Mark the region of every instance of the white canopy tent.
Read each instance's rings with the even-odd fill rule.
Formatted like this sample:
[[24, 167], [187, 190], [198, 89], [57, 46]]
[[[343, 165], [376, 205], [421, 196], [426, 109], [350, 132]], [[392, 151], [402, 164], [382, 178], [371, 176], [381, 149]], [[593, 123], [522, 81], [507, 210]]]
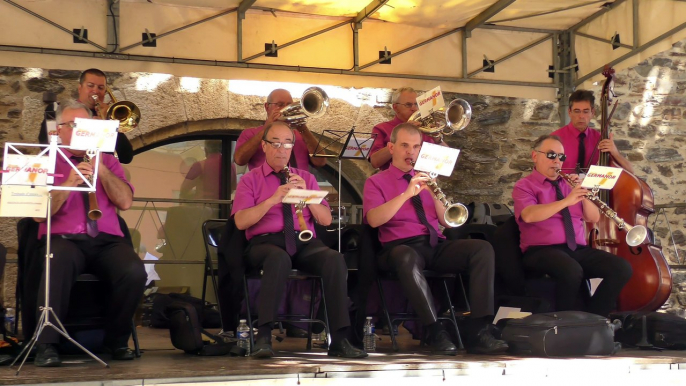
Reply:
[[611, 63], [619, 70], [632, 66], [686, 37], [686, 0], [617, 0], [613, 1], [569, 0], [305, 0], [294, 2], [274, 0], [0, 0], [0, 65], [45, 68], [76, 69], [96, 67], [109, 71], [142, 71], [208, 78], [283, 81], [358, 87], [398, 87], [406, 84], [425, 90], [439, 85], [446, 91], [554, 100], [587, 82], [598, 81], [603, 64]]

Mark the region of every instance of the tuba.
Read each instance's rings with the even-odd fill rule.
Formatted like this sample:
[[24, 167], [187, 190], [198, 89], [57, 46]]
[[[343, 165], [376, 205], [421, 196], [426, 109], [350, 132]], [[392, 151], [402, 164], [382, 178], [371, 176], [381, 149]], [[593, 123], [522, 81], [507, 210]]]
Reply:
[[[141, 118], [141, 113], [139, 108], [131, 101], [117, 101], [113, 94], [108, 86], [106, 89], [107, 94], [111, 97], [112, 104], [101, 118], [107, 120], [115, 120], [120, 121], [119, 132], [124, 133], [131, 131], [137, 127]], [[94, 99], [96, 105], [96, 109], [99, 113], [98, 105], [100, 103], [97, 96], [93, 94], [92, 98]]]
[[442, 107], [436, 111], [434, 111], [427, 117], [421, 118], [419, 110], [409, 117], [408, 121], [413, 121], [420, 122], [419, 130], [437, 139], [441, 139], [445, 135], [451, 135], [456, 131], [462, 130], [470, 123], [472, 112], [471, 107], [465, 99], [454, 99], [447, 107]]
[[302, 95], [299, 103], [293, 103], [280, 110], [282, 116], [278, 119], [297, 126], [304, 124], [307, 118], [315, 118], [324, 115], [329, 105], [329, 99], [325, 91], [318, 87], [311, 87], [306, 89]]
[[[303, 208], [306, 206], [305, 201], [302, 201], [295, 205], [296, 213], [298, 220], [300, 231], [298, 235], [299, 240], [303, 242], [308, 242], [312, 239], [313, 235], [312, 231], [308, 229], [307, 224], [304, 218], [303, 212]], [[285, 166], [283, 170], [286, 174], [286, 178], [287, 184], [290, 181], [289, 166]]]

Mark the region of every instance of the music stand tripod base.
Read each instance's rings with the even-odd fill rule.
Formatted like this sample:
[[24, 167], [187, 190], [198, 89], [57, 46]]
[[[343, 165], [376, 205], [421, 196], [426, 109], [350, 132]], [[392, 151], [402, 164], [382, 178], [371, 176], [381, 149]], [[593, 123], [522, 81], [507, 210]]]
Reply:
[[[18, 360], [24, 355], [23, 359], [15, 374], [18, 376], [32, 349], [35, 345], [44, 328], [48, 327], [52, 328], [73, 344], [105, 367], [109, 368], [108, 364], [96, 356], [76, 341], [69, 335], [61, 322], [49, 304], [50, 278], [50, 260], [52, 259], [51, 246], [51, 207], [52, 195], [50, 190], [48, 191], [47, 216], [47, 221], [45, 267], [45, 305], [40, 307], [41, 311], [41, 315], [36, 326], [36, 329], [30, 341], [24, 347], [11, 364], [12, 368]], [[57, 324], [57, 326], [50, 321], [50, 313]]]

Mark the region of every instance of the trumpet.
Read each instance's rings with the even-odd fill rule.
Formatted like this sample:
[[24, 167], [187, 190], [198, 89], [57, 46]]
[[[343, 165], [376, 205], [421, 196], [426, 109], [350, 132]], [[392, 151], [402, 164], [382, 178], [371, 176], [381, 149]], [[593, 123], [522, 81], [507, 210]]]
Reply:
[[427, 117], [421, 118], [419, 110], [409, 117], [408, 121], [420, 122], [419, 130], [437, 139], [441, 139], [445, 135], [451, 135], [456, 131], [462, 130], [471, 122], [472, 111], [471, 107], [466, 100], [458, 98], [450, 102], [447, 107], [443, 107], [438, 110], [433, 112]]
[[[306, 205], [305, 201], [301, 201], [295, 205], [296, 213], [298, 220], [300, 231], [298, 235], [299, 240], [303, 242], [308, 242], [312, 239], [313, 235], [312, 231], [308, 229], [307, 224], [304, 218], [303, 209]], [[289, 166], [285, 166], [283, 170], [286, 174], [286, 178], [287, 184], [290, 181]]]
[[[624, 219], [620, 218], [614, 210], [613, 210], [597, 196], [598, 188], [595, 188], [585, 196], [586, 198], [599, 208], [601, 213], [616, 223], [617, 227], [627, 231], [626, 240], [627, 245], [634, 247], [644, 243], [648, 236], [647, 228], [641, 225], [632, 226], [626, 223]], [[571, 177], [559, 169], [555, 171], [573, 188], [576, 186]]]
[[[458, 227], [465, 224], [469, 215], [467, 207], [461, 203], [453, 203], [447, 197], [435, 181], [438, 173], [432, 172], [428, 173], [431, 180], [427, 183], [427, 185], [434, 196], [443, 204], [446, 209], [444, 213], [444, 220], [451, 227]], [[415, 162], [413, 160], [412, 165], [414, 166]]]
[[306, 89], [302, 95], [299, 103], [293, 103], [280, 110], [281, 117], [278, 119], [297, 126], [303, 125], [307, 118], [314, 118], [319, 117], [325, 114], [329, 106], [329, 99], [325, 91], [318, 87], [311, 87]]
[[[97, 200], [96, 192], [88, 192], [89, 208], [87, 215], [89, 219], [96, 221], [102, 217], [102, 212], [99, 207]], [[93, 159], [96, 154], [96, 150], [89, 149], [86, 153], [85, 160], [92, 165], [93, 163]], [[89, 183], [93, 183], [93, 175], [88, 176]]]
[[120, 123], [119, 132], [126, 133], [135, 129], [139, 124], [141, 117], [140, 109], [132, 102], [128, 101], [117, 101], [110, 89], [107, 85], [106, 90], [112, 102], [104, 114], [100, 111], [99, 106], [100, 103], [97, 95], [90, 96], [95, 101], [96, 110], [102, 120], [118, 120]]

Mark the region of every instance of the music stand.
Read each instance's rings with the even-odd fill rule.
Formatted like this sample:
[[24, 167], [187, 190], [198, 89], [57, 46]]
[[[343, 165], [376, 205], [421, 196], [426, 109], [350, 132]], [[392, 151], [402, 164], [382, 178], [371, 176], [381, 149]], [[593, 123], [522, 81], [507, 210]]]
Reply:
[[[341, 210], [342, 181], [341, 174], [342, 167], [341, 163], [342, 159], [367, 159], [372, 146], [378, 133], [369, 133], [355, 132], [355, 125], [349, 130], [324, 130], [320, 137], [314, 153], [309, 156], [316, 157], [336, 158], [338, 166], [338, 251], [341, 252], [341, 221], [342, 223]], [[331, 147], [332, 144], [336, 143], [345, 137], [341, 150], [336, 154], [324, 154], [323, 152]], [[326, 133], [330, 133], [329, 142], [326, 146], [322, 146], [322, 140], [326, 137]]]
[[[15, 145], [27, 147], [45, 147], [36, 157], [44, 155], [47, 151], [49, 157], [47, 186], [48, 192], [46, 223], [45, 283], [45, 296], [44, 305], [40, 307], [41, 313], [32, 337], [9, 367], [13, 367], [19, 358], [26, 353], [15, 375], [18, 375], [44, 328], [51, 327], [73, 344], [108, 369], [109, 365], [89, 351], [70, 336], [49, 303], [50, 287], [50, 261], [52, 257], [51, 248], [51, 210], [52, 190], [87, 192], [95, 192], [97, 184], [97, 175], [99, 167], [99, 162], [95, 163], [92, 181], [88, 181], [78, 169], [70, 161], [60, 148], [69, 148], [69, 146], [57, 146], [56, 137], [52, 135], [50, 145], [20, 144]], [[55, 173], [55, 162], [58, 155], [62, 157], [82, 179], [87, 187], [71, 187], [53, 186]], [[10, 148], [21, 154], [12, 144], [8, 143], [5, 148], [5, 158]], [[51, 314], [56, 325], [49, 320]], [[95, 154], [99, 155], [99, 150], [95, 150]], [[21, 166], [22, 170], [26, 165]]]

